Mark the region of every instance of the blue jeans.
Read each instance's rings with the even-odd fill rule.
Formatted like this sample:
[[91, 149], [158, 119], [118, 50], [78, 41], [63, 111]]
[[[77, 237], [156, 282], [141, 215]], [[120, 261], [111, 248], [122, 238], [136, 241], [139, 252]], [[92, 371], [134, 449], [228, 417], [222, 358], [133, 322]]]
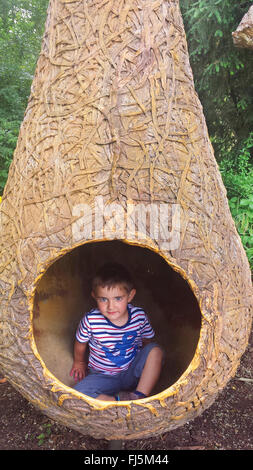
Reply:
[[153, 348], [159, 345], [155, 343], [149, 343], [139, 351], [127, 370], [121, 372], [115, 375], [107, 375], [97, 371], [90, 369], [88, 375], [76, 385], [75, 384], [74, 389], [84, 394], [95, 398], [101, 394], [105, 394], [111, 396], [113, 396], [124, 390], [131, 391], [135, 389], [138, 383], [147, 359], [148, 354]]

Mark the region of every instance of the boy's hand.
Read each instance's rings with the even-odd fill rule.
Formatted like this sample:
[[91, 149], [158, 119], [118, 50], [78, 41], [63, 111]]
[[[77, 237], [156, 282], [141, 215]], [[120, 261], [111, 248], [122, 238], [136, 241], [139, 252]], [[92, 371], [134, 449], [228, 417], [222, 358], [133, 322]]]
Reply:
[[78, 342], [76, 339], [74, 346], [74, 359], [72, 368], [70, 372], [70, 376], [73, 376], [74, 380], [77, 381], [81, 381], [87, 374], [87, 368], [88, 370], [87, 362], [84, 360], [87, 348], [88, 343], [86, 342]]
[[81, 381], [87, 374], [87, 363], [85, 362], [74, 362], [74, 363], [70, 372], [70, 376], [73, 376], [74, 380], [77, 381]]

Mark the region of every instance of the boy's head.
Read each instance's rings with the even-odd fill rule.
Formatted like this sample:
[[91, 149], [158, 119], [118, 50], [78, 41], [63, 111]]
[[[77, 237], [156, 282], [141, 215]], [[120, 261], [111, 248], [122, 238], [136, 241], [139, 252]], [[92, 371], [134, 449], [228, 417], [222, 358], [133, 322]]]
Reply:
[[128, 304], [133, 298], [136, 291], [135, 291], [132, 279], [129, 273], [125, 267], [117, 263], [108, 263], [101, 268], [94, 277], [92, 285], [92, 295], [96, 301], [100, 312], [113, 323], [119, 326], [122, 326], [128, 322]]
[[118, 263], [114, 263], [110, 262], [112, 263], [107, 263], [102, 266], [97, 272], [93, 280], [92, 285], [92, 289], [93, 293], [96, 293], [98, 287], [106, 287], [111, 288], [119, 285], [123, 288], [129, 293], [134, 289], [134, 285], [133, 280], [130, 274], [126, 268], [122, 265]]

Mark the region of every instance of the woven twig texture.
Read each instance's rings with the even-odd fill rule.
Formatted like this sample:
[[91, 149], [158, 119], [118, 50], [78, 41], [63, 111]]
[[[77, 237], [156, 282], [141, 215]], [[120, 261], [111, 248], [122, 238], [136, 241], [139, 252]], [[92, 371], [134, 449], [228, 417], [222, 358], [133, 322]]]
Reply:
[[232, 35], [235, 46], [242, 48], [253, 49], [253, 4], [248, 11], [244, 16], [235, 32], [232, 33]]
[[[3, 372], [18, 390], [51, 417], [86, 434], [109, 439], [143, 437], [173, 429], [198, 415], [208, 406], [234, 373], [247, 344], [251, 322], [252, 290], [249, 266], [229, 210], [225, 191], [211, 147], [201, 105], [195, 91], [185, 35], [178, 1], [154, 0], [50, 0], [45, 33], [29, 100], [1, 205], [1, 259], [0, 359]], [[170, 249], [163, 246], [161, 236], [140, 241], [137, 231], [128, 236], [124, 233], [120, 239], [150, 248], [158, 253], [187, 280], [197, 299], [202, 315], [202, 324], [199, 343], [192, 363], [175, 385], [140, 403], [114, 404], [87, 399], [57, 380], [46, 367], [37, 351], [33, 335], [33, 298], [38, 278], [55, 259], [87, 240], [74, 240], [73, 227], [78, 217], [75, 210], [79, 203], [94, 207], [96, 197], [103, 197], [103, 203], [117, 203], [126, 211], [127, 204], [178, 204], [180, 208], [180, 244]], [[96, 240], [115, 238], [109, 230], [106, 237], [103, 232]]]

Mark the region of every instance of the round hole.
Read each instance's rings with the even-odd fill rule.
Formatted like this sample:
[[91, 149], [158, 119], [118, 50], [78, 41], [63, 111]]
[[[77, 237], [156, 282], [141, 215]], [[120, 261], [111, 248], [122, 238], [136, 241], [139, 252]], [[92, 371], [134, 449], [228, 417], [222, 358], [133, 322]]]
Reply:
[[80, 318], [96, 304], [90, 294], [91, 288], [91, 281], [98, 267], [108, 261], [116, 261], [125, 265], [131, 272], [135, 281], [137, 291], [133, 304], [142, 307], [146, 312], [156, 333], [156, 339], [164, 349], [165, 357], [162, 375], [152, 394], [161, 392], [176, 382], [185, 371], [192, 360], [199, 340], [201, 325], [201, 314], [198, 303], [187, 281], [166, 262], [161, 256], [150, 249], [132, 245], [117, 240], [105, 242], [91, 242], [75, 248], [54, 262], [43, 275], [37, 285], [34, 301], [33, 328], [35, 342], [39, 353], [47, 368], [55, 377], [69, 387], [75, 384], [69, 374], [72, 365], [75, 334]]

